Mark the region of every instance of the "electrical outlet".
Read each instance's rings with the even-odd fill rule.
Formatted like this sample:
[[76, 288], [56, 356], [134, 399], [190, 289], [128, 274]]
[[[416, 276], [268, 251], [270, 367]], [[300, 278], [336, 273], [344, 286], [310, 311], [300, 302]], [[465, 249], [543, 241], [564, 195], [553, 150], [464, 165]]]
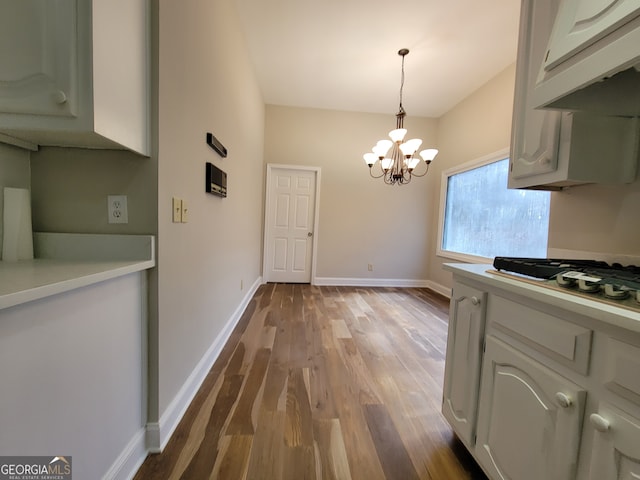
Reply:
[[184, 199], [182, 199], [181, 204], [181, 222], [183, 223], [187, 223], [188, 221], [188, 212], [187, 201]]
[[173, 197], [172, 200], [172, 222], [175, 223], [181, 223], [182, 221], [182, 199], [181, 199], [177, 197]]
[[113, 224], [127, 224], [128, 222], [127, 195], [108, 195], [108, 223]]
[[374, 269], [373, 264], [368, 264], [368, 271], [373, 271]]

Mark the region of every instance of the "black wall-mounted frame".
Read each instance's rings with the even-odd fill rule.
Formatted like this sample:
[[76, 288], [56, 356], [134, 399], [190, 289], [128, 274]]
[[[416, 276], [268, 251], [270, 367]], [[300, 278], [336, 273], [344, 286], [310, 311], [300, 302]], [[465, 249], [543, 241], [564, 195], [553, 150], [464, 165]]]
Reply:
[[227, 150], [219, 140], [211, 133], [207, 132], [206, 136], [206, 140], [207, 144], [211, 147], [222, 157], [227, 157]]

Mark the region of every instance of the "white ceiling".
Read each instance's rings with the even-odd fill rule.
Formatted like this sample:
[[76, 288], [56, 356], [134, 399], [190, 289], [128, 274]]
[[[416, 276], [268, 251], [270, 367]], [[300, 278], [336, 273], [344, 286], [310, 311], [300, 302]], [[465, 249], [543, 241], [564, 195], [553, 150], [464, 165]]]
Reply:
[[403, 105], [409, 116], [439, 117], [502, 70], [515, 61], [520, 0], [235, 0], [251, 57], [265, 102], [270, 104], [392, 114], [398, 110], [401, 66], [401, 58], [397, 53], [402, 47], [411, 50], [405, 60], [405, 78]]

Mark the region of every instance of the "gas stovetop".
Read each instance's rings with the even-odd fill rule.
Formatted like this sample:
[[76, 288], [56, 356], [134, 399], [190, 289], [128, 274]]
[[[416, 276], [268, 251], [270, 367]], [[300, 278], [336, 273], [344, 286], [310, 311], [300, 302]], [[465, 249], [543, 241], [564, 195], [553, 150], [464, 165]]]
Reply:
[[[640, 266], [624, 266], [616, 263], [610, 264], [601, 261], [591, 260], [574, 260], [507, 257], [495, 257], [493, 265], [497, 270], [546, 280], [551, 283], [565, 289], [569, 292], [577, 292], [591, 296], [596, 299], [603, 298], [613, 302], [633, 299], [632, 306], [640, 310]], [[629, 302], [624, 302], [627, 307]]]

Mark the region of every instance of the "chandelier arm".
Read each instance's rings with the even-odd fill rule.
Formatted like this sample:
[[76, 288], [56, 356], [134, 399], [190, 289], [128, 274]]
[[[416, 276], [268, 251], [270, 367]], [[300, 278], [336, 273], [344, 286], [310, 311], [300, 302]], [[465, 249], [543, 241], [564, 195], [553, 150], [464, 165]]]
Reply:
[[377, 179], [383, 177], [385, 173], [381, 168], [381, 172], [383, 172], [379, 175], [374, 175], [373, 172], [373, 167], [369, 168], [370, 177]]
[[425, 176], [428, 173], [429, 169], [429, 164], [426, 164], [426, 171], [425, 169], [424, 173], [420, 174], [415, 173], [415, 170], [411, 172], [411, 174], [412, 176], [421, 177]]

